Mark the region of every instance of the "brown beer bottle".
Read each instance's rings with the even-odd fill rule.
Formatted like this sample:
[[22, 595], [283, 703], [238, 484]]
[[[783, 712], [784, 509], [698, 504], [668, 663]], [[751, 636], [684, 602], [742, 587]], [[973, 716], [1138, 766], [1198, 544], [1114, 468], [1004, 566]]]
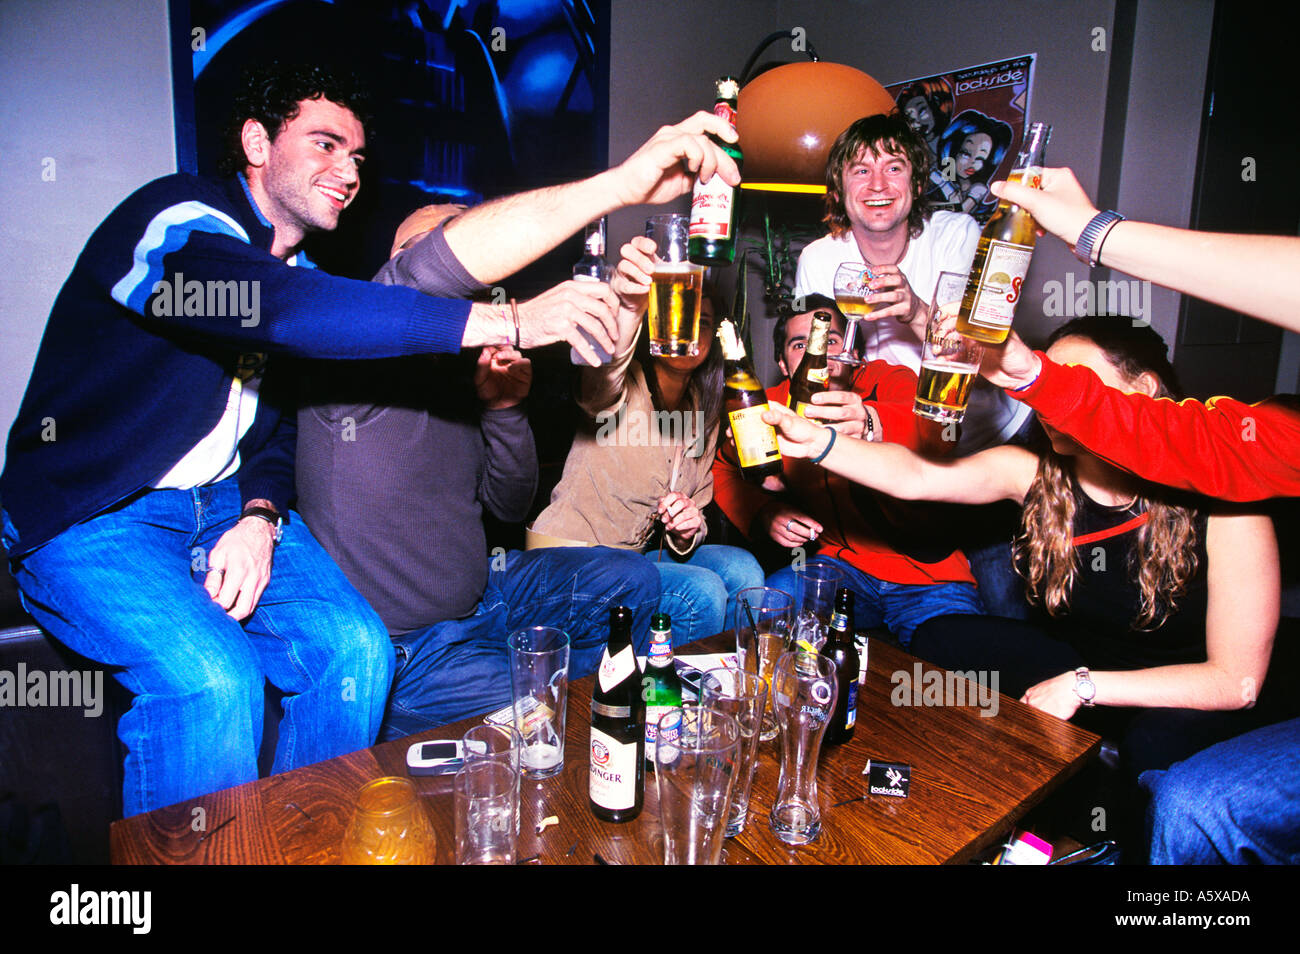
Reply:
[[756, 481], [782, 473], [782, 460], [774, 427], [762, 419], [763, 411], [769, 409], [766, 394], [759, 381], [734, 324], [728, 317], [719, 322], [716, 334], [723, 350], [725, 383], [723, 409], [734, 440], [739, 465], [745, 478]]
[[828, 390], [829, 370], [827, 360], [828, 341], [832, 318], [829, 311], [816, 311], [813, 316], [803, 356], [797, 369], [791, 376], [787, 406], [802, 416], [806, 417], [805, 410], [812, 402], [813, 395]]
[[854, 612], [854, 592], [841, 586], [836, 592], [835, 607], [830, 623], [827, 640], [821, 650], [821, 655], [831, 660], [836, 665], [838, 690], [836, 707], [825, 733], [825, 744], [840, 744], [852, 738], [855, 729], [859, 668], [859, 656], [854, 640], [853, 618]]
[[[955, 329], [962, 335], [985, 343], [998, 344], [1005, 340], [1009, 332], [1036, 241], [1036, 224], [1028, 211], [1003, 199], [984, 227], [969, 274]], [[1051, 126], [1037, 121], [1030, 126], [1017, 160], [1008, 180], [1040, 188], [1046, 146], [1051, 136]]]

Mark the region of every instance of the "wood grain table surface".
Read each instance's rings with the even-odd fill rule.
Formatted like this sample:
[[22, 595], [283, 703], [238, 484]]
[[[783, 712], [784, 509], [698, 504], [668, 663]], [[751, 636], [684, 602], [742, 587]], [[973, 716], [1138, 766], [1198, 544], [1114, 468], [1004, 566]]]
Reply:
[[[973, 705], [899, 706], [892, 701], [894, 672], [915, 673], [916, 658], [873, 638], [868, 676], [859, 697], [857, 730], [849, 744], [823, 747], [818, 776], [823, 831], [814, 843], [793, 849], [776, 839], [767, 823], [778, 776], [779, 739], [763, 743], [745, 832], [726, 842], [724, 864], [964, 863], [1008, 834], [1018, 819], [1083, 766], [1100, 744], [1098, 736], [1002, 696], [992, 718]], [[458, 739], [472, 719], [118, 821], [111, 828], [111, 857], [115, 864], [335, 864], [358, 789], [375, 777], [406, 774], [405, 752], [413, 740]], [[589, 812], [587, 795], [590, 676], [570, 684], [564, 771], [550, 780], [522, 782], [522, 825], [517, 855], [544, 864], [590, 864], [598, 858], [612, 864], [662, 862], [662, 846], [653, 773], [646, 774], [645, 808], [637, 819], [620, 825], [600, 821]], [[413, 779], [436, 833], [438, 863], [454, 862], [452, 776]], [[868, 795], [864, 768], [868, 758], [912, 765], [911, 790], [908, 798]], [[724, 633], [682, 652], [723, 652], [735, 647]], [[536, 822], [549, 816], [558, 819], [538, 834]], [[921, 663], [923, 672], [943, 670]]]

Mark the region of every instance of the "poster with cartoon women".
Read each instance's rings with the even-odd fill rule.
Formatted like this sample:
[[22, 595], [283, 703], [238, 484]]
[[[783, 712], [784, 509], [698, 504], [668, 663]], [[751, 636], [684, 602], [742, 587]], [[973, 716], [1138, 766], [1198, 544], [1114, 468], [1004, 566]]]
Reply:
[[926, 196], [933, 208], [965, 212], [984, 222], [996, 208], [997, 201], [988, 188], [989, 182], [1009, 174], [1026, 127], [1035, 57], [1034, 53], [929, 77], [909, 80], [887, 87], [904, 117], [925, 140], [930, 153], [931, 166]]

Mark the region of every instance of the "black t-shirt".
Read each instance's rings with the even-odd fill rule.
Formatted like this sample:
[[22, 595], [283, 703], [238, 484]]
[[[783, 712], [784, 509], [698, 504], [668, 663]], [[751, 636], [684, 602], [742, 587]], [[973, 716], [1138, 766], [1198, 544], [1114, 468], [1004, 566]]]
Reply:
[[1111, 507], [1094, 502], [1075, 484], [1074, 546], [1079, 569], [1070, 596], [1068, 615], [1058, 620], [1064, 635], [1094, 668], [1126, 670], [1206, 661], [1206, 618], [1208, 602], [1206, 536], [1207, 521], [1202, 510], [1195, 511], [1197, 567], [1183, 594], [1177, 598], [1177, 610], [1155, 630], [1141, 631], [1134, 628], [1141, 604], [1135, 564], [1139, 531], [1148, 517], [1141, 500], [1129, 506]]

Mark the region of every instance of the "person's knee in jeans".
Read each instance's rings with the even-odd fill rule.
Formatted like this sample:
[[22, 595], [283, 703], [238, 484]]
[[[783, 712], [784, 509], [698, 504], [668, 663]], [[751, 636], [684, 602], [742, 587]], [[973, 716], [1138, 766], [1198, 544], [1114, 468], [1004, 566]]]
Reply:
[[682, 565], [676, 565], [662, 572], [659, 611], [669, 615], [672, 623], [674, 645], [680, 645], [713, 635], [725, 629], [727, 589], [721, 578], [710, 570]]

